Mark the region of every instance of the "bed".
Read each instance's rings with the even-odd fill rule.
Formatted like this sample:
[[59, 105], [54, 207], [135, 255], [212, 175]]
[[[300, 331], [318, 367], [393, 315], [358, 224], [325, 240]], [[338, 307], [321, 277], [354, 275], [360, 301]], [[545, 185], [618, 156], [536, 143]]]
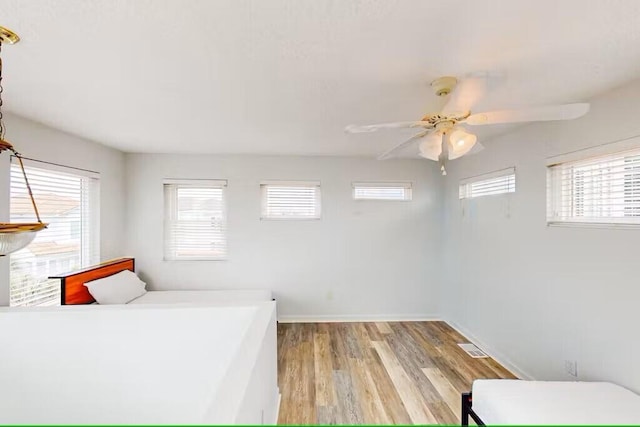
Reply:
[[[171, 304], [176, 303], [213, 304], [223, 304], [247, 302], [268, 301], [273, 300], [271, 291], [262, 289], [254, 289], [252, 290], [196, 290], [148, 291], [143, 295], [129, 302], [128, 304]], [[119, 258], [77, 271], [53, 276], [48, 278], [60, 280], [61, 292], [61, 305], [71, 305], [92, 304], [96, 302], [94, 298], [89, 292], [85, 284], [89, 282], [116, 274], [124, 270], [135, 272], [135, 258]]]
[[92, 304], [77, 285], [82, 280], [116, 274], [124, 268], [133, 269], [133, 258], [110, 262], [66, 276], [62, 279], [65, 307], [0, 308], [0, 411], [0, 424], [272, 424], [277, 422], [279, 395], [277, 381], [277, 339], [275, 302], [256, 293], [223, 293], [213, 297], [195, 294], [150, 293], [155, 302], [114, 305]]
[[640, 396], [620, 386], [607, 382], [526, 381], [501, 379], [495, 380], [483, 380], [474, 381], [471, 392], [462, 394], [462, 412], [461, 417], [462, 425], [468, 425], [470, 416], [479, 425], [565, 425], [569, 424], [578, 425], [598, 424], [602, 425], [625, 424], [640, 424]]

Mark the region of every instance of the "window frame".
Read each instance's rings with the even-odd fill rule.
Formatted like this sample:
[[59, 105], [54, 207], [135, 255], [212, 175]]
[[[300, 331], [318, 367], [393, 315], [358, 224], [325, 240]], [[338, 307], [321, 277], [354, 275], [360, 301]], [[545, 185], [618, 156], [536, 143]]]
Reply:
[[[98, 263], [100, 259], [101, 226], [100, 222], [101, 186], [100, 174], [93, 171], [36, 160], [23, 158], [25, 170], [43, 221], [50, 224], [48, 228], [38, 233], [34, 241], [23, 250], [28, 250], [33, 243], [62, 242], [69, 246], [71, 240], [78, 240], [77, 255], [64, 254], [54, 252], [37, 254], [32, 252], [32, 259], [20, 257], [21, 250], [9, 257], [9, 306], [43, 306], [60, 305], [61, 297], [59, 293], [52, 298], [33, 305], [33, 301], [25, 301], [16, 305], [11, 290], [12, 274], [37, 276], [37, 283], [43, 290], [59, 288], [58, 280], [47, 278], [56, 274], [67, 273], [71, 267], [73, 258], [77, 257], [78, 265], [72, 269], [84, 268]], [[59, 221], [53, 220], [73, 212], [49, 214], [44, 208], [48, 205], [39, 201], [43, 199], [43, 195], [50, 194], [56, 197], [65, 197], [71, 200], [76, 191], [80, 199], [76, 208], [78, 216]], [[12, 201], [14, 192], [27, 194], [23, 178], [19, 178], [20, 182], [16, 185], [10, 176], [22, 176], [22, 172], [14, 156], [11, 156], [10, 163], [9, 196], [10, 194], [9, 214], [14, 222]], [[14, 269], [12, 265], [14, 262], [32, 270]], [[30, 213], [22, 220], [35, 221], [35, 213]], [[64, 182], [65, 176], [70, 180], [77, 180], [77, 188], [68, 186], [74, 181]], [[48, 277], [41, 279], [37, 269], [43, 269]], [[54, 180], [62, 180], [64, 186], [55, 188]], [[49, 237], [54, 240], [39, 240], [44, 237]], [[68, 228], [68, 234], [59, 234]], [[65, 270], [59, 270], [57, 266], [64, 266]]]
[[[370, 201], [393, 202], [411, 202], [413, 199], [413, 183], [408, 181], [397, 181], [393, 182], [352, 182], [352, 199], [355, 201]], [[357, 190], [361, 188], [380, 189], [387, 188], [404, 189], [403, 199], [395, 198], [373, 197], [357, 197]]]
[[[460, 201], [469, 200], [493, 196], [507, 196], [513, 194], [517, 191], [517, 174], [515, 166], [506, 168], [483, 174], [463, 179], [459, 181], [458, 190], [458, 197]], [[473, 185], [481, 185], [500, 178], [513, 179], [512, 186], [511, 188], [511, 182], [503, 185], [507, 186], [506, 191], [494, 192], [483, 194], [473, 195]]]
[[[574, 190], [580, 177], [573, 174], [574, 168], [583, 177], [581, 183], [584, 193], [584, 172], [578, 169], [603, 164], [610, 164], [616, 161], [625, 163], [627, 157], [635, 157], [640, 156], [640, 138], [628, 139], [554, 157], [547, 160], [547, 191], [546, 224], [551, 227], [617, 228], [640, 228], [640, 207], [634, 207], [638, 212], [634, 215], [615, 217], [602, 216], [582, 219], [571, 211], [570, 215], [562, 215], [561, 211], [564, 203], [562, 189], [569, 185], [571, 195], [566, 197], [571, 197], [570, 205], [573, 212], [576, 196]], [[633, 190], [629, 195], [624, 188], [620, 197], [623, 201], [619, 207], [624, 211], [627, 197], [632, 197], [630, 203], [637, 203], [640, 199], [640, 192]], [[635, 186], [640, 176], [640, 160], [635, 160], [628, 178]], [[571, 183], [565, 183], [562, 174], [567, 174], [567, 170], [571, 170]], [[622, 175], [622, 188], [626, 187], [626, 178], [624, 170], [618, 173]], [[639, 218], [634, 221], [619, 221], [620, 218]], [[581, 209], [585, 209], [583, 193], [582, 198]], [[612, 169], [617, 166], [607, 166]], [[606, 169], [607, 165], [601, 168]], [[612, 208], [614, 204], [609, 204]]]
[[[321, 181], [284, 181], [272, 180], [270, 181], [264, 181], [260, 182], [260, 192], [261, 206], [260, 219], [264, 221], [314, 221], [322, 219], [322, 198]], [[315, 195], [314, 204], [316, 213], [312, 216], [305, 216], [287, 215], [275, 216], [269, 215], [267, 211], [268, 203], [268, 187], [305, 187], [309, 188], [313, 187], [315, 190]]]
[[[228, 184], [227, 180], [213, 179], [168, 179], [163, 179], [163, 262], [170, 262], [197, 261], [224, 261], [228, 260], [228, 223], [227, 188]], [[222, 206], [221, 213], [223, 220], [224, 254], [219, 256], [176, 256], [174, 248], [172, 256], [167, 254], [172, 251], [168, 246], [169, 244], [170, 225], [171, 217], [175, 217], [177, 213], [177, 202], [178, 190], [182, 188], [189, 188], [196, 189], [200, 188], [213, 189], [221, 189], [222, 199]], [[167, 193], [171, 192], [171, 200], [168, 200]]]

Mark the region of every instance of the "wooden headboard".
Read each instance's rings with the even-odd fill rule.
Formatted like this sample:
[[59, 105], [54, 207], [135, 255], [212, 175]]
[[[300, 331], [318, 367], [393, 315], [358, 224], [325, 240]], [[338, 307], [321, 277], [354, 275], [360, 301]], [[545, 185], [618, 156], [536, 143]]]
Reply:
[[134, 258], [119, 258], [80, 270], [69, 273], [48, 277], [51, 279], [61, 279], [61, 305], [92, 304], [95, 300], [84, 285], [84, 283], [109, 276], [125, 270], [135, 271], [135, 262]]

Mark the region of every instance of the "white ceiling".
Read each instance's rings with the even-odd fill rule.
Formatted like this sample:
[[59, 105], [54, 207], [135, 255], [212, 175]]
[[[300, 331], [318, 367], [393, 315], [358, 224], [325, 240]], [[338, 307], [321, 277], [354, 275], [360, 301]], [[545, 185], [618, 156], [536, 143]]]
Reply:
[[[440, 75], [462, 75], [486, 70], [504, 75], [502, 83], [487, 95], [475, 110], [579, 101], [635, 78], [640, 70], [640, 1], [628, 1], [382, 0], [126, 0], [0, 0], [0, 23], [19, 33], [23, 40], [16, 46], [3, 46], [5, 108], [20, 115], [129, 152], [193, 152], [373, 156], [408, 137], [407, 132], [389, 131], [376, 134], [346, 135], [344, 125], [418, 119], [438, 105], [427, 84]], [[492, 133], [485, 128], [478, 134], [485, 143]]]

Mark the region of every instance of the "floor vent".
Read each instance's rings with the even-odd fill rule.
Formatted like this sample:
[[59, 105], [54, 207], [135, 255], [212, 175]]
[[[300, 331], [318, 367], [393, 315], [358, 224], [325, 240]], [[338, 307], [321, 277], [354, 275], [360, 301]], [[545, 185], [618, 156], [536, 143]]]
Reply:
[[475, 345], [471, 343], [461, 343], [463, 344], [458, 344], [463, 350], [473, 358], [487, 358], [488, 356], [481, 350]]

